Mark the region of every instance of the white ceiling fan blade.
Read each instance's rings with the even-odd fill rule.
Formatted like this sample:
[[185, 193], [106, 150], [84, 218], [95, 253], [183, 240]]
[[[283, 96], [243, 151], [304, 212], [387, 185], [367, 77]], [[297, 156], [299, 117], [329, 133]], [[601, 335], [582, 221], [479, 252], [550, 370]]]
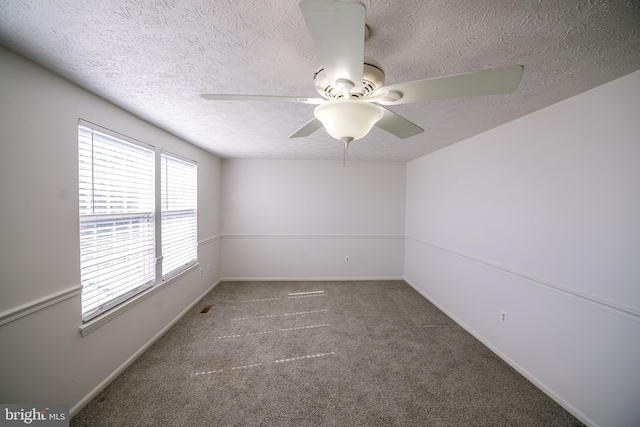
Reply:
[[524, 69], [522, 65], [514, 65], [485, 70], [401, 83], [383, 87], [372, 94], [374, 96], [391, 91], [396, 91], [402, 94], [401, 98], [396, 101], [376, 101], [385, 105], [394, 105], [440, 99], [456, 98], [509, 93], [514, 91], [518, 88]]
[[410, 121], [387, 109], [382, 107], [379, 107], [383, 109], [384, 116], [374, 125], [402, 139], [405, 139], [416, 135], [423, 132], [425, 130]]
[[317, 98], [298, 97], [286, 96], [274, 96], [252, 95], [222, 94], [201, 94], [200, 97], [206, 100], [235, 101], [256, 101], [279, 102], [289, 102], [311, 104], [321, 104], [325, 99], [317, 97]]
[[358, 92], [362, 89], [365, 31], [365, 8], [363, 4], [355, 2], [341, 2], [321, 0], [302, 0], [299, 5], [319, 56], [330, 83], [335, 85], [337, 80], [341, 79], [349, 81], [354, 85], [351, 91]]
[[319, 119], [314, 118], [308, 122], [295, 132], [288, 137], [291, 138], [306, 137], [310, 135], [323, 126]]

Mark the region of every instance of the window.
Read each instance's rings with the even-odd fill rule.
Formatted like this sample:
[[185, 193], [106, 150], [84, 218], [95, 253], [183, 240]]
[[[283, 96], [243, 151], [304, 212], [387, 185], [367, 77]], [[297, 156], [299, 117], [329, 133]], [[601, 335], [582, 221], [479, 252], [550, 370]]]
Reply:
[[[82, 321], [86, 322], [160, 282], [175, 276], [197, 262], [197, 166], [195, 162], [165, 152], [157, 153], [153, 147], [80, 120], [78, 127], [79, 173], [80, 256], [82, 293]], [[162, 268], [156, 271], [156, 256], [162, 260]], [[156, 158], [160, 159], [160, 173], [156, 176]], [[156, 234], [156, 227], [160, 227], [160, 233]]]
[[162, 241], [162, 275], [164, 279], [176, 274], [196, 262], [197, 256], [196, 206], [197, 196], [197, 167], [195, 163], [181, 159], [175, 156], [162, 152], [161, 157], [161, 219]]
[[86, 321], [153, 285], [155, 280], [155, 153], [150, 146], [99, 129], [82, 121], [78, 127], [79, 139], [79, 180], [80, 250], [82, 294], [82, 319]]

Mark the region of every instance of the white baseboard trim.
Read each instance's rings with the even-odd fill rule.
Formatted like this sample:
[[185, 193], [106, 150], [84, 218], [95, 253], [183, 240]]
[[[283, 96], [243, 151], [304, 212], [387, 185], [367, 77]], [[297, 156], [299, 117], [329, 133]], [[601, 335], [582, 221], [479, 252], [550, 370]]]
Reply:
[[75, 405], [70, 410], [70, 417], [74, 416], [88, 403], [104, 389], [128, 367], [160, 338], [173, 326], [188, 312], [197, 304], [223, 280], [219, 279], [214, 283], [197, 298], [194, 302], [190, 304], [160, 331], [123, 363], [90, 392]]
[[403, 280], [405, 279], [399, 276], [397, 277], [223, 277], [221, 281], [388, 281]]
[[533, 375], [516, 362], [510, 358], [497, 348], [489, 341], [464, 322], [450, 312], [435, 300], [425, 293], [408, 279], [402, 279], [426, 299], [433, 304], [461, 327], [477, 339], [494, 353], [546, 394], [565, 409], [581, 421], [588, 426], [598, 427], [597, 424], [580, 411], [566, 401], [550, 389]]

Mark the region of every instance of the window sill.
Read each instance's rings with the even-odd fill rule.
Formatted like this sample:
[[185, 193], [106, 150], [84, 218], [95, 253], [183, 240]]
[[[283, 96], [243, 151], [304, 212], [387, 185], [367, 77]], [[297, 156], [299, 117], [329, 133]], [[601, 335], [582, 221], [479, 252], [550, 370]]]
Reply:
[[182, 278], [188, 273], [199, 266], [199, 262], [196, 262], [184, 270], [166, 280], [164, 280], [145, 291], [118, 305], [87, 322], [81, 325], [79, 328], [80, 333], [83, 337], [87, 335], [121, 314], [160, 291], [174, 282]]

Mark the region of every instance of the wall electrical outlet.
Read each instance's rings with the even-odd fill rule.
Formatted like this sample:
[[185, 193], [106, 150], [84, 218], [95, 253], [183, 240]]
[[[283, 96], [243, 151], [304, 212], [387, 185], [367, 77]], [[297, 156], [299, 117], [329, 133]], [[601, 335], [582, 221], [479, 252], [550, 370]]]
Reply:
[[349, 256], [345, 256], [345, 261], [346, 263], [350, 262], [350, 258]]
[[201, 268], [200, 267], [199, 272], [200, 277], [204, 276], [203, 275], [203, 269]]
[[507, 323], [507, 312], [503, 310], [502, 309], [501, 314], [500, 321], [505, 324]]

